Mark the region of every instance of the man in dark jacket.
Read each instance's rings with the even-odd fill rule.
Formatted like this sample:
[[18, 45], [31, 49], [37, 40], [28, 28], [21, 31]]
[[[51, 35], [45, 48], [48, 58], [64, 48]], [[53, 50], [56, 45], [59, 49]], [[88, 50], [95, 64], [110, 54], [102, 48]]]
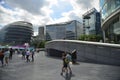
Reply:
[[75, 48], [72, 52], [71, 56], [72, 58], [72, 63], [75, 64], [76, 64], [77, 57], [77, 53]]
[[10, 47], [10, 52], [9, 59], [12, 59], [13, 51], [12, 47], [11, 49]]

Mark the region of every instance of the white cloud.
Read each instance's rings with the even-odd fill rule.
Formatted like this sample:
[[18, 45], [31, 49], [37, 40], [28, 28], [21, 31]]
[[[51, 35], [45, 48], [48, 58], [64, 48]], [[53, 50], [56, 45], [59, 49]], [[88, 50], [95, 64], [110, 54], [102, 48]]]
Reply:
[[[59, 0], [46, 0], [49, 4], [50, 9], [52, 6], [57, 6], [59, 4], [58, 1]], [[47, 4], [47, 6], [48, 6], [48, 5]]]
[[[13, 10], [7, 9], [6, 8], [2, 9], [3, 14], [6, 14], [4, 15], [8, 14], [8, 11], [10, 15], [8, 15], [12, 17], [15, 16], [20, 19], [23, 20], [31, 22], [34, 24], [39, 24], [43, 23], [42, 24], [46, 23], [47, 24], [46, 22], [50, 22], [52, 20], [50, 16], [50, 15], [53, 11], [49, 8], [53, 5], [55, 5], [58, 3], [56, 2], [58, 1], [54, 0], [54, 2], [53, 2], [49, 0], [22, 0], [24, 1], [18, 0], [6, 0], [6, 3], [13, 8]], [[25, 4], [26, 2], [26, 6]]]
[[[94, 7], [98, 9], [96, 10], [99, 10], [99, 3], [98, 5], [99, 0], [88, 0], [90, 1], [86, 0], [60, 0], [63, 1], [65, 3], [70, 3], [72, 6], [74, 8], [70, 10], [72, 11], [65, 12], [61, 13], [61, 18], [53, 18], [49, 15], [54, 14], [55, 16], [53, 9], [52, 11], [52, 7], [56, 7], [57, 6], [59, 11], [59, 7], [63, 6], [64, 5], [59, 5], [58, 0], [21, 0], [23, 1], [19, 0], [6, 0], [5, 2], [13, 9], [9, 9], [4, 7], [0, 5], [0, 24], [2, 25], [10, 23], [16, 21], [22, 20], [30, 22], [34, 25], [40, 25], [56, 23], [63, 22], [71, 20], [75, 20], [82, 21], [82, 14], [84, 14], [87, 10], [87, 6], [88, 8], [88, 10]], [[37, 32], [36, 28], [39, 26], [35, 27], [35, 28], [36, 34]], [[3, 1], [2, 4], [5, 4]]]
[[61, 15], [66, 16], [71, 20], [77, 20], [81, 22], [82, 21], [81, 16], [79, 11], [71, 10], [73, 11], [66, 12]]
[[52, 13], [54, 12], [50, 9], [48, 8], [50, 7], [45, 6], [41, 8], [41, 11], [42, 15], [47, 16], [48, 16]]
[[10, 23], [10, 22], [15, 20], [13, 16], [15, 13], [16, 12], [12, 12], [12, 11], [1, 6], [0, 7], [0, 18], [1, 16], [0, 22], [1, 24], [5, 24]]
[[35, 14], [39, 14], [40, 12], [40, 8], [41, 8], [45, 5], [50, 4], [45, 0], [21, 0], [23, 1], [19, 0], [6, 0], [6, 3], [12, 7], [16, 7], [21, 8], [31, 13]]
[[99, 11], [100, 11], [99, 0], [94, 0], [92, 4], [92, 6], [93, 4], [95, 8]]
[[34, 32], [34, 36], [38, 35], [38, 32]]
[[73, 6], [74, 9], [79, 9], [79, 10], [84, 12], [94, 7], [98, 9], [96, 10], [99, 10], [99, 0], [72, 0], [70, 1], [72, 6]]
[[[99, 0], [88, 0], [90, 1], [86, 0], [71, 0], [68, 2], [70, 2], [73, 8], [73, 10], [70, 10], [72, 11], [62, 13], [62, 15], [63, 17], [57, 20], [57, 22], [61, 21], [59, 22], [72, 20], [77, 20], [81, 22], [82, 22], [82, 16], [86, 11], [91, 9], [95, 7], [99, 12]], [[68, 0], [64, 0], [62, 1], [66, 1]]]

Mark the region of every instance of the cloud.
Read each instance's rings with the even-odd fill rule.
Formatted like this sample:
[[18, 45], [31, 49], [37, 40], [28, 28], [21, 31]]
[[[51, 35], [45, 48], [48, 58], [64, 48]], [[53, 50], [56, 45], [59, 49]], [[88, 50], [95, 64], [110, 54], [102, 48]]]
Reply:
[[[56, 6], [59, 5], [58, 0], [46, 0], [49, 4], [50, 9], [52, 6]], [[48, 5], [47, 4], [47, 6], [48, 6]]]
[[40, 8], [42, 8], [44, 6], [50, 4], [45, 0], [21, 0], [23, 1], [19, 0], [6, 0], [5, 2], [12, 7], [15, 8], [15, 7], [23, 9], [31, 13], [36, 14], [40, 14]]
[[41, 25], [46, 24], [49, 22], [49, 24], [52, 20], [50, 16], [49, 17], [49, 13], [53, 12], [48, 9], [44, 7], [42, 8], [41, 8], [44, 13], [45, 13], [43, 17], [43, 15], [37, 15], [36, 13], [36, 15], [29, 12], [28, 11], [17, 7], [13, 9], [9, 9], [2, 6], [0, 6], [0, 19], [1, 17], [0, 21], [0, 25], [3, 25], [1, 26], [0, 27], [1, 27], [7, 24], [17, 21], [26, 21], [32, 23], [34, 28], [35, 34], [35, 36], [38, 31], [37, 30], [39, 26], [35, 26], [37, 25]]
[[[65, 21], [66, 19], [69, 20], [77, 20], [81, 22], [82, 22], [82, 15], [86, 12], [88, 11], [86, 10], [89, 10], [95, 7], [99, 12], [99, 0], [88, 0], [90, 1], [86, 0], [70, 0], [70, 2], [73, 8], [73, 10], [70, 10], [72, 11], [62, 13], [62, 16], [66, 18]], [[61, 20], [65, 19], [63, 18], [59, 19]]]
[[[49, 21], [47, 20], [51, 20], [46, 18], [50, 18], [49, 15], [49, 13], [53, 12], [48, 9], [43, 7], [44, 8], [41, 8], [44, 13], [44, 17], [43, 15], [39, 15], [35, 14], [37, 15], [31, 13], [26, 10], [19, 8], [18, 7], [14, 8], [14, 10], [6, 8], [2, 6], [0, 6], [0, 17], [3, 19], [0, 19], [0, 23], [3, 23], [1, 24], [6, 23], [10, 23], [18, 20], [22, 20], [30, 22], [34, 24], [39, 24], [44, 23]], [[48, 21], [45, 21], [46, 20]]]
[[2, 0], [0, 0], [0, 4], [4, 4], [4, 1]]
[[34, 35], [38, 35], [38, 29], [39, 25], [34, 25]]
[[1, 25], [9, 23], [10, 21], [14, 21], [15, 20], [14, 17], [12, 17], [15, 13], [8, 9], [3, 8], [5, 7], [0, 6], [0, 16], [1, 20], [0, 18], [0, 24], [3, 24]]
[[42, 16], [49, 16], [52, 12], [53, 14], [53, 11], [47, 7], [46, 6], [41, 8], [41, 12]]
[[91, 9], [95, 7], [99, 12], [99, 0], [72, 0], [70, 1], [72, 6], [73, 6], [74, 10], [78, 10], [82, 12], [83, 13], [87, 12], [86, 11]]
[[81, 16], [78, 11], [77, 13], [75, 10], [71, 10], [73, 11], [66, 12], [61, 15], [68, 17], [70, 21], [71, 20], [76, 20], [82, 22]]
[[[41, 25], [57, 23], [62, 22], [73, 20], [77, 20], [81, 22], [82, 22], [82, 14], [84, 14], [87, 10], [87, 6], [88, 8], [88, 10], [94, 7], [98, 9], [99, 9], [99, 3], [98, 5], [99, 0], [88, 0], [90, 1], [86, 0], [5, 0], [5, 3], [3, 0], [1, 4], [0, 2], [0, 24], [3, 25], [13, 22], [22, 20], [25, 21], [30, 22], [35, 26], [34, 29], [36, 33], [37, 31], [37, 27], [40, 27], [35, 25]], [[57, 18], [53, 16], [51, 18], [51, 13], [52, 15], [56, 15], [56, 14], [53, 8], [56, 7], [55, 11], [56, 10], [57, 10], [60, 12], [59, 15], [57, 16], [61, 16]], [[3, 4], [4, 6], [7, 2], [7, 7], [4, 7]], [[59, 3], [60, 1], [65, 4], [61, 4]], [[72, 9], [69, 9], [69, 5], [70, 5]], [[60, 11], [59, 10], [60, 8], [62, 10]], [[67, 11], [64, 10], [68, 9]], [[67, 9], [66, 7], [67, 5]]]
[[[61, 1], [65, 4], [66, 3], [68, 4], [69, 2], [72, 6], [74, 8], [70, 11], [66, 12], [66, 10], [64, 13], [64, 11], [60, 14], [61, 16], [61, 18], [53, 18], [49, 15], [52, 14], [56, 14], [53, 12], [56, 12], [52, 10], [52, 6], [53, 7], [57, 6], [58, 7], [58, 11], [61, 6], [58, 2], [60, 1], [56, 0], [22, 0], [24, 1], [18, 0], [6, 0], [5, 2], [14, 9], [14, 11], [7, 9], [5, 9], [7, 10], [3, 12], [6, 13], [3, 15], [7, 14], [7, 16], [10, 15], [12, 19], [17, 18], [16, 20], [23, 20], [32, 22], [34, 24], [47, 24], [51, 22], [55, 23], [56, 22], [63, 20], [63, 19], [67, 21], [71, 19], [74, 20], [72, 19], [80, 20], [80, 22], [82, 18], [82, 14], [84, 14], [87, 10], [87, 7], [88, 7], [91, 8], [92, 8], [94, 3], [94, 5], [96, 4], [96, 0], [89, 0], [89, 3], [88, 0], [69, 0], [71, 1], [65, 0], [59, 0]], [[62, 8], [64, 6], [63, 4]], [[26, 3], [27, 5], [24, 4]], [[14, 18], [12, 18], [13, 17], [14, 15]], [[88, 6], [86, 7], [86, 5]]]
[[92, 6], [92, 1], [94, 0], [88, 0], [90, 1], [86, 0], [76, 0], [76, 4], [80, 5], [82, 9], [86, 9]]

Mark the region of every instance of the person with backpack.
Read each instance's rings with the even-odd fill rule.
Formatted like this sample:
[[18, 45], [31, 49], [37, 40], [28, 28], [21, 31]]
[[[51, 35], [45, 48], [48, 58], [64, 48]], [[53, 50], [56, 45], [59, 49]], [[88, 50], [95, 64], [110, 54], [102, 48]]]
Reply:
[[70, 60], [70, 56], [71, 57], [69, 54], [63, 53], [62, 56], [63, 63], [61, 75], [63, 75], [63, 71], [64, 73], [66, 71], [68, 74], [68, 68], [71, 74], [72, 72], [72, 71], [69, 64]]
[[72, 70], [70, 66], [70, 62], [72, 61], [71, 54], [69, 53], [67, 53], [66, 58], [67, 59], [65, 59], [68, 65], [68, 68], [70, 72], [70, 74], [72, 74]]

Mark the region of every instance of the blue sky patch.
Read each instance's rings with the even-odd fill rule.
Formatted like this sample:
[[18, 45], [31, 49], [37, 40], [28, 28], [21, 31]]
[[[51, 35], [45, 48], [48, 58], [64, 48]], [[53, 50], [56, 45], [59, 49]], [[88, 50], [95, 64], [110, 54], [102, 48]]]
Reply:
[[57, 6], [53, 6], [52, 9], [54, 11], [52, 15], [51, 13], [51, 17], [54, 18], [55, 17], [57, 19], [62, 17], [61, 13], [62, 14], [64, 12], [68, 12], [72, 10], [74, 8], [72, 6], [69, 2], [65, 1], [67, 2], [63, 1], [58, 1], [59, 4]]

